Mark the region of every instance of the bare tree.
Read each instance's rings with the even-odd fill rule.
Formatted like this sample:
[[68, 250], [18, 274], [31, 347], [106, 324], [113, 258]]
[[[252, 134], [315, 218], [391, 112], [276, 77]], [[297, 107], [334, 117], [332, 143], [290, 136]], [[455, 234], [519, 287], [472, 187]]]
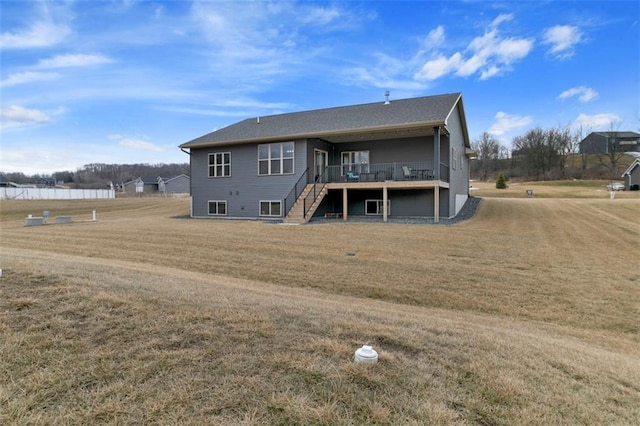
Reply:
[[618, 129], [621, 123], [616, 124], [612, 122], [610, 125], [610, 130], [607, 134], [607, 137], [605, 153], [601, 153], [597, 154], [598, 161], [603, 166], [609, 168], [610, 178], [614, 180], [618, 178], [618, 165], [621, 158], [625, 155], [624, 151], [620, 149], [620, 137]]
[[557, 154], [557, 159], [560, 175], [562, 178], [566, 178], [566, 164], [568, 156], [574, 152], [575, 146], [574, 138], [571, 134], [570, 127], [571, 126], [567, 125], [563, 127], [552, 128], [548, 132], [548, 145], [550, 152], [554, 150]]
[[[579, 126], [576, 130], [574, 134], [574, 142], [575, 144], [574, 151], [579, 151], [581, 159], [581, 165], [583, 173], [587, 169], [588, 161], [588, 156], [587, 149], [583, 149], [580, 145], [584, 138], [585, 130], [581, 122]], [[588, 127], [586, 132], [587, 134], [591, 133], [590, 127]]]
[[495, 170], [497, 167], [497, 161], [500, 157], [500, 152], [501, 146], [496, 138], [485, 131], [481, 136], [472, 143], [474, 151], [476, 152], [478, 156], [477, 161], [479, 174], [481, 180], [486, 181], [490, 172]]

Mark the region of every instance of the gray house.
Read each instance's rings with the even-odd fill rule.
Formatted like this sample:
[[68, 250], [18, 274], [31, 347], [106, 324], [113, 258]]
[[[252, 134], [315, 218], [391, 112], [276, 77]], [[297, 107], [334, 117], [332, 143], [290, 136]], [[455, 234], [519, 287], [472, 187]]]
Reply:
[[289, 222], [306, 222], [315, 217], [332, 217], [346, 220], [350, 216], [374, 216], [385, 222], [390, 218], [414, 217], [439, 219], [454, 217], [467, 201], [469, 190], [469, 160], [474, 154], [471, 149], [461, 93], [448, 94], [250, 118], [179, 145], [182, 150], [190, 154], [192, 217], [241, 218], [271, 219]]
[[640, 158], [636, 158], [623, 174], [622, 177], [624, 180], [625, 190], [640, 190]]
[[607, 131], [603, 132], [593, 132], [586, 136], [580, 143], [580, 154], [607, 154], [613, 152], [619, 152], [640, 151], [640, 134], [632, 131]]
[[177, 194], [184, 193], [188, 194], [190, 189], [190, 177], [184, 174], [170, 178], [166, 178], [158, 177], [158, 191], [165, 194]]
[[140, 194], [144, 193], [147, 194], [154, 193], [158, 192], [158, 177], [139, 177], [123, 184], [123, 188], [125, 193], [136, 193]]

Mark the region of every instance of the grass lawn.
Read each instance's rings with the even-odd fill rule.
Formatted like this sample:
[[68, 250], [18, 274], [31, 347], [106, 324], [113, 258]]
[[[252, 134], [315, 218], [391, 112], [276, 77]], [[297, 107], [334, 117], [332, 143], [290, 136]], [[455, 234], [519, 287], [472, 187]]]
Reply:
[[[612, 201], [602, 182], [564, 185], [522, 184], [495, 196], [489, 185], [474, 191], [484, 197], [474, 218], [451, 226], [336, 222], [287, 227], [263, 222], [184, 219], [189, 210], [189, 199], [129, 199], [78, 201], [1, 201], [0, 220], [0, 424], [327, 424], [640, 424], [640, 273], [638, 269], [640, 226], [640, 195], [620, 192]], [[24, 217], [44, 211], [72, 217], [72, 224], [24, 227]], [[354, 351], [367, 342], [381, 355], [376, 365], [354, 364]], [[97, 210], [98, 222], [90, 222], [92, 211]], [[523, 194], [531, 186], [535, 197]]]

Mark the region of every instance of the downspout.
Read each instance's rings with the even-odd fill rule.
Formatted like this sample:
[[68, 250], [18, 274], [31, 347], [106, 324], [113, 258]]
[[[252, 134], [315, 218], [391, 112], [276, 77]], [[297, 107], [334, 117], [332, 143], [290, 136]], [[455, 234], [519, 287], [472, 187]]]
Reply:
[[440, 180], [440, 127], [433, 127], [434, 150], [434, 176], [435, 180]]
[[[190, 217], [194, 217], [193, 214], [194, 212], [193, 205], [192, 188], [193, 175], [192, 170], [192, 164], [189, 158], [189, 182], [190, 190], [189, 188], [190, 202]], [[180, 147], [180, 150], [186, 154], [190, 156], [190, 151], [185, 150], [183, 147]]]

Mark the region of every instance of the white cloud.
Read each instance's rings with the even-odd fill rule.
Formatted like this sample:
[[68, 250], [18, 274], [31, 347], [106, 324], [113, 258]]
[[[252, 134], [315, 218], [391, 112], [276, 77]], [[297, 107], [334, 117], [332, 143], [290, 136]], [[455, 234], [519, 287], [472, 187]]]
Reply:
[[390, 70], [378, 65], [370, 68], [360, 67], [347, 70], [343, 73], [345, 81], [355, 85], [366, 85], [376, 87], [382, 89], [387, 89], [394, 90], [393, 95], [398, 96], [404, 94], [404, 96], [412, 96], [412, 94], [424, 91], [426, 87], [424, 83], [413, 80], [399, 77], [405, 73]]
[[455, 54], [448, 58], [443, 55], [440, 55], [424, 64], [423, 68], [414, 76], [419, 80], [435, 80], [458, 69], [464, 64], [464, 60], [462, 56], [458, 51]]
[[39, 68], [58, 68], [77, 67], [81, 67], [105, 64], [113, 62], [113, 60], [105, 56], [101, 55], [79, 54], [67, 54], [65, 55], [58, 55], [51, 58], [40, 60], [37, 66]]
[[71, 34], [71, 30], [65, 25], [56, 25], [50, 22], [39, 22], [20, 32], [13, 33], [7, 32], [0, 34], [0, 48], [6, 49], [9, 48], [36, 48], [52, 46], [59, 43]]
[[574, 46], [583, 41], [583, 34], [578, 27], [566, 25], [559, 25], [545, 29], [543, 33], [543, 43], [552, 45], [548, 53], [560, 59], [568, 58], [574, 55]]
[[363, 21], [371, 19], [371, 14], [360, 14], [350, 13], [335, 6], [322, 7], [303, 2], [218, 2], [196, 1], [191, 7], [190, 16], [193, 21], [192, 27], [202, 34], [198, 36], [208, 44], [211, 53], [210, 72], [218, 79], [227, 78], [236, 85], [245, 84], [261, 88], [272, 84], [275, 78], [293, 77], [304, 70], [309, 71], [309, 64], [318, 64], [315, 68], [332, 65], [330, 61], [317, 59], [318, 56], [332, 49], [332, 46], [316, 43], [312, 35], [353, 28]]
[[500, 111], [495, 116], [496, 120], [493, 125], [489, 128], [488, 133], [497, 136], [501, 136], [510, 131], [516, 129], [524, 127], [528, 125], [532, 122], [532, 118], [529, 116], [521, 116], [508, 114], [504, 112]]
[[164, 148], [157, 146], [141, 137], [128, 137], [117, 134], [113, 134], [108, 136], [111, 140], [117, 141], [120, 146], [131, 149], [139, 150], [152, 151], [157, 152], [164, 151]]
[[579, 86], [563, 91], [558, 97], [559, 99], [564, 100], [574, 97], [578, 97], [579, 101], [583, 103], [586, 103], [598, 97], [598, 92], [591, 88], [584, 86]]
[[3, 131], [34, 125], [46, 123], [51, 121], [51, 117], [44, 112], [34, 109], [30, 109], [16, 105], [11, 105], [7, 107], [3, 107], [0, 111], [0, 123], [1, 121]]
[[159, 110], [188, 114], [222, 117], [245, 117], [276, 114], [291, 110], [296, 106], [289, 103], [279, 102], [262, 102], [254, 99], [243, 97], [239, 97], [229, 100], [216, 101], [195, 107], [162, 106], [155, 108]]
[[31, 83], [41, 81], [48, 81], [58, 78], [58, 73], [44, 72], [25, 71], [17, 73], [9, 74], [7, 78], [1, 81], [0, 82], [0, 87], [7, 87], [14, 86], [22, 84]]
[[591, 116], [581, 113], [574, 122], [574, 126], [577, 127], [587, 128], [591, 129], [610, 130], [613, 125], [614, 127], [622, 122], [622, 120], [617, 114], [613, 113], [606, 113], [591, 115]]
[[445, 32], [444, 27], [441, 25], [436, 28], [430, 31], [427, 36], [425, 40], [425, 47], [430, 48], [434, 48], [442, 45], [445, 39]]
[[[414, 76], [417, 80], [434, 80], [449, 74], [454, 74], [461, 77], [467, 77], [480, 72], [480, 79], [486, 79], [503, 73], [509, 70], [512, 64], [526, 57], [533, 48], [533, 40], [528, 38], [521, 38], [505, 37], [500, 34], [498, 27], [501, 23], [511, 20], [513, 15], [501, 14], [491, 23], [483, 35], [474, 38], [467, 46], [464, 52], [456, 52], [447, 57], [439, 52], [435, 52], [433, 59], [428, 60]], [[434, 38], [439, 34], [434, 33]]]
[[302, 22], [306, 24], [325, 25], [334, 22], [340, 18], [342, 14], [337, 8], [333, 7], [328, 8], [318, 7], [311, 7], [305, 14], [301, 16]]

